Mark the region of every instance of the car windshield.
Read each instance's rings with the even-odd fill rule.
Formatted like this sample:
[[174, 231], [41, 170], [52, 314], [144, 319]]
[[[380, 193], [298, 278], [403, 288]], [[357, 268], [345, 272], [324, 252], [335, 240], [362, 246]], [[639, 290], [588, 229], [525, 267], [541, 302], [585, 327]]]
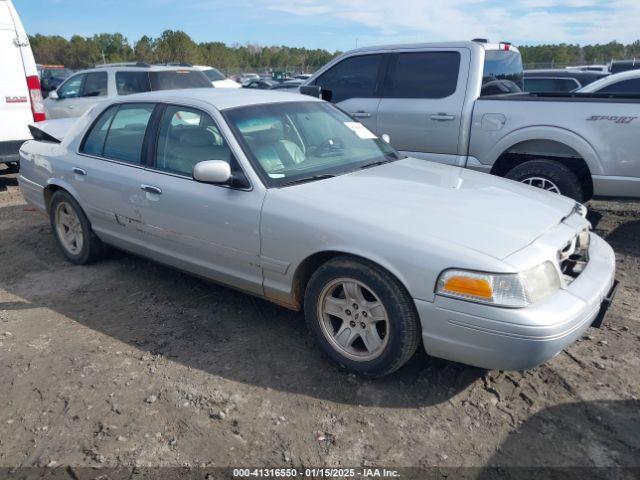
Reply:
[[71, 70], [64, 68], [57, 68], [53, 69], [44, 69], [44, 76], [49, 76], [52, 80], [62, 82], [67, 78], [73, 73]]
[[210, 82], [202, 72], [191, 70], [167, 70], [165, 71], [155, 71], [149, 72], [149, 77], [152, 91], [161, 90], [199, 88], [213, 88]]
[[207, 77], [210, 81], [218, 81], [225, 80], [226, 78], [220, 71], [214, 68], [212, 68], [207, 70], [203, 70], [203, 72]]
[[402, 158], [390, 145], [379, 139], [365, 127], [329, 104], [318, 102], [287, 102], [244, 107], [228, 110], [224, 114], [247, 154], [256, 166], [268, 186], [282, 186], [332, 176]]

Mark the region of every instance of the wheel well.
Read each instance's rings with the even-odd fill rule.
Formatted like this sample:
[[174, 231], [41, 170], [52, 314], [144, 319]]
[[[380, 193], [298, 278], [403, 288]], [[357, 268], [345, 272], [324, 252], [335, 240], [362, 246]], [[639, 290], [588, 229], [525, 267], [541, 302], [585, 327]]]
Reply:
[[406, 289], [406, 287], [403, 282], [399, 280], [397, 276], [391, 272], [386, 268], [378, 263], [361, 256], [339, 251], [325, 251], [316, 253], [308, 257], [300, 263], [293, 277], [293, 286], [292, 291], [296, 309], [300, 310], [304, 304], [304, 296], [308, 282], [317, 269], [327, 262], [337, 257], [347, 257], [367, 263], [376, 265], [377, 267], [385, 270], [388, 274], [392, 276]]
[[556, 161], [566, 166], [575, 174], [580, 181], [582, 185], [585, 200], [590, 200], [593, 196], [593, 183], [591, 173], [587, 164], [580, 154], [570, 147], [560, 142], [543, 140], [530, 140], [514, 145], [506, 151], [497, 159], [492, 168], [491, 173], [498, 176], [504, 177], [513, 168], [527, 161], [537, 159], [544, 159]]
[[61, 187], [57, 185], [48, 185], [44, 190], [44, 198], [46, 210], [49, 211], [49, 207], [50, 205], [51, 199], [54, 193], [59, 190], [62, 190], [67, 191]]

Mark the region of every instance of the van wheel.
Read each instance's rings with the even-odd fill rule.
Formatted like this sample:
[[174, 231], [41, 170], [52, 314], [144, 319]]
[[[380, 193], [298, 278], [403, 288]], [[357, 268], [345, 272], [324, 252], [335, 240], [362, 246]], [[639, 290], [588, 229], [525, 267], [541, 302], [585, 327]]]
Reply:
[[67, 259], [73, 263], [79, 265], [90, 263], [100, 258], [105, 253], [105, 245], [94, 233], [86, 216], [82, 209], [73, 197], [65, 191], [59, 190], [52, 195], [49, 212], [50, 220], [54, 235], [60, 249]]
[[329, 261], [319, 268], [310, 279], [306, 290], [304, 302], [306, 322], [310, 332], [322, 350], [334, 363], [347, 370], [366, 377], [380, 377], [390, 374], [405, 364], [415, 354], [420, 338], [419, 319], [412, 299], [401, 283], [386, 271], [373, 263], [344, 256]]
[[540, 159], [525, 162], [516, 166], [506, 174], [506, 178], [540, 188], [553, 193], [557, 193], [572, 198], [577, 201], [582, 202], [584, 197], [582, 185], [579, 179], [573, 171], [561, 163], [553, 160]]

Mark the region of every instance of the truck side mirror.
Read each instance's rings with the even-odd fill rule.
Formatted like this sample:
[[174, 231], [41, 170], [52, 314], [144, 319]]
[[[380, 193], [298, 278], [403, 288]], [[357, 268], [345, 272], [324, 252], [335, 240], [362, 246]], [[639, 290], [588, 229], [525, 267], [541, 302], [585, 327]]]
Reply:
[[307, 95], [312, 97], [321, 99], [330, 102], [332, 98], [332, 91], [324, 89], [319, 85], [308, 85], [304, 86], [301, 86], [299, 90], [301, 94]]

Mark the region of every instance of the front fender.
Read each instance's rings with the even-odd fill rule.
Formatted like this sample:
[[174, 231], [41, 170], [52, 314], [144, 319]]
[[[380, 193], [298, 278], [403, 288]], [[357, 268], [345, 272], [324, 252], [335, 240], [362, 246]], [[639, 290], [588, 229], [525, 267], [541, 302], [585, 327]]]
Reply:
[[488, 153], [487, 157], [483, 163], [489, 164], [493, 164], [506, 152], [515, 146], [523, 142], [534, 140], [542, 140], [551, 141], [563, 144], [577, 152], [586, 163], [592, 175], [600, 175], [604, 173], [601, 160], [595, 149], [586, 139], [572, 131], [563, 128], [540, 125], [540, 126], [525, 127], [511, 132], [499, 140]]

